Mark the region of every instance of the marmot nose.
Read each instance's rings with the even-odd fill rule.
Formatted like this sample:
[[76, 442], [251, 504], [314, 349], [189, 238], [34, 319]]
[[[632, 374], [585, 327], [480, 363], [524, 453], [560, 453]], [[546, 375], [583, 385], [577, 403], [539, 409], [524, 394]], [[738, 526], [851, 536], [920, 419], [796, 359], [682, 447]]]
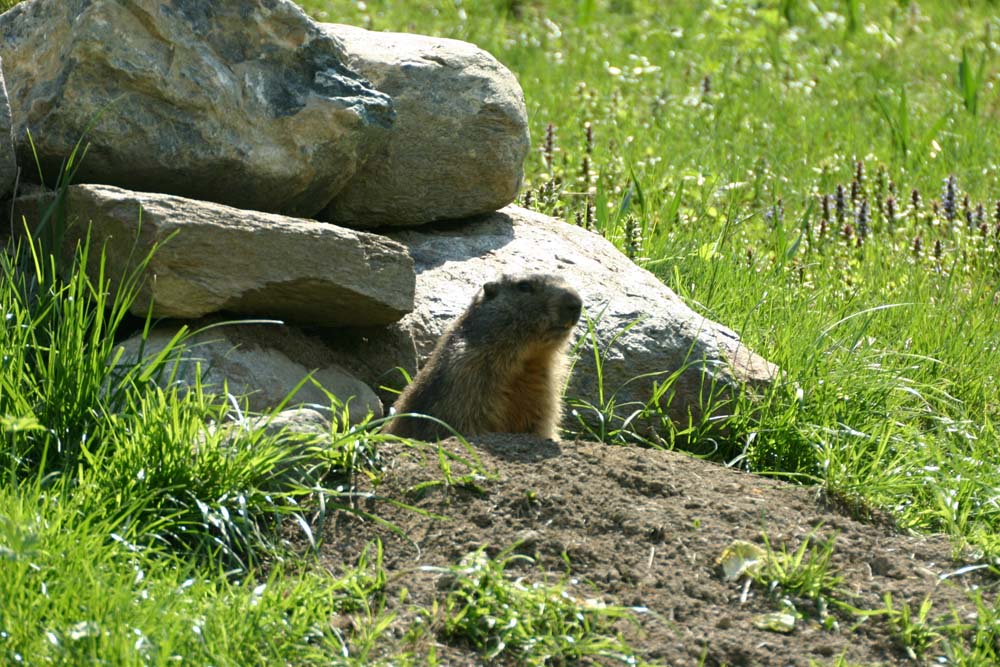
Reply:
[[561, 295], [558, 305], [558, 309], [560, 320], [568, 326], [571, 326], [579, 320], [582, 308], [582, 301], [579, 295], [574, 291], [566, 291]]

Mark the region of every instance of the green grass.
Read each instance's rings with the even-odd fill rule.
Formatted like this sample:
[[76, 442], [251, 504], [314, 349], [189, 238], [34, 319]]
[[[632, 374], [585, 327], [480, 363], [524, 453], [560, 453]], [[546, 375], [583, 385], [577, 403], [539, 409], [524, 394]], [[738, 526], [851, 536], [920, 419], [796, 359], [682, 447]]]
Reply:
[[357, 587], [358, 572], [339, 577], [294, 574], [276, 566], [267, 577], [226, 577], [169, 554], [138, 550], [118, 538], [119, 524], [86, 518], [78, 507], [66, 506], [68, 496], [31, 485], [0, 489], [0, 586], [5, 592], [0, 601], [0, 662], [7, 664], [50, 664], [71, 666], [85, 664], [144, 665], [188, 664], [197, 665], [286, 663], [301, 665], [326, 665], [345, 651], [340, 638], [330, 630], [330, 617], [347, 602], [367, 593]]
[[813, 545], [809, 537], [804, 538], [797, 549], [790, 552], [783, 545], [779, 551], [772, 547], [768, 538], [764, 533], [766, 551], [762, 567], [753, 575], [756, 580], [773, 591], [794, 595], [815, 601], [834, 592], [841, 584], [842, 578], [830, 564], [835, 542], [833, 537], [820, 546]]
[[[283, 541], [297, 525], [301, 545], [315, 544], [313, 515], [320, 511], [356, 511], [348, 500], [352, 476], [370, 468], [368, 432], [336, 423], [325, 437], [264, 430], [226, 396], [209, 395], [197, 386], [182, 392], [169, 382], [167, 361], [184, 353], [184, 330], [162, 354], [124, 365], [115, 340], [139, 285], [134, 275], [113, 286], [103, 275], [104, 253], [85, 242], [68, 259], [57, 259], [30, 235], [10, 242], [0, 253], [0, 298], [6, 323], [0, 330], [0, 585], [0, 660], [3, 664], [228, 665], [283, 663], [306, 665], [367, 664], [355, 654], [355, 638], [337, 630], [331, 619], [378, 603], [384, 583], [380, 549], [339, 573], [310, 567], [309, 554], [294, 554]], [[356, 628], [371, 639], [379, 634], [359, 620]]]
[[517, 664], [533, 666], [575, 664], [599, 657], [630, 665], [641, 664], [613, 626], [616, 620], [629, 617], [633, 610], [603, 603], [599, 600], [576, 598], [568, 583], [534, 583], [512, 578], [506, 573], [507, 568], [519, 560], [532, 563], [529, 557], [503, 555], [491, 560], [481, 548], [450, 569], [453, 581], [440, 611], [443, 637], [469, 645], [490, 662], [499, 658], [514, 659]]
[[716, 561], [727, 579], [743, 579], [748, 586], [751, 581], [767, 589], [775, 606], [789, 623], [814, 618], [824, 630], [839, 631], [842, 623], [859, 626], [863, 623], [884, 623], [896, 643], [913, 661], [918, 662], [932, 655], [945, 665], [979, 665], [994, 664], [998, 658], [996, 637], [1000, 626], [997, 606], [984, 600], [984, 590], [973, 586], [967, 593], [976, 611], [972, 614], [951, 610], [935, 609], [934, 599], [928, 595], [917, 606], [903, 600], [895, 604], [891, 593], [884, 593], [881, 607], [866, 609], [856, 607], [856, 592], [843, 587], [844, 579], [831, 561], [835, 548], [836, 537], [831, 537], [817, 545], [813, 535], [806, 536], [793, 552], [784, 545], [774, 549], [766, 533], [762, 533], [764, 548], [737, 539]]

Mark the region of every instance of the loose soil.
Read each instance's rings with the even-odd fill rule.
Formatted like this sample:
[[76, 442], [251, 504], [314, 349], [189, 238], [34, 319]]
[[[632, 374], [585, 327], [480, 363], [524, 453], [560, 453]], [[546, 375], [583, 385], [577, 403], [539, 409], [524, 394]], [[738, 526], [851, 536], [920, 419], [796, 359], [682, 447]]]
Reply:
[[[781, 609], [779, 599], [763, 587], [724, 579], [716, 559], [737, 538], [762, 545], [764, 532], [773, 547], [794, 550], [808, 537], [816, 544], [834, 538], [833, 566], [843, 578], [840, 597], [859, 609], [882, 609], [888, 593], [896, 609], [906, 602], [915, 610], [928, 595], [934, 600], [932, 617], [945, 623], [974, 612], [967, 589], [985, 586], [992, 601], [995, 584], [978, 570], [960, 574], [946, 537], [901, 535], [886, 522], [862, 523], [850, 517], [842, 503], [832, 503], [817, 490], [742, 472], [676, 452], [616, 447], [586, 442], [556, 443], [518, 436], [491, 436], [473, 441], [473, 451], [492, 478], [472, 484], [417, 486], [444, 479], [436, 444], [421, 448], [394, 445], [381, 451], [386, 469], [373, 495], [419, 508], [423, 513], [381, 500], [368, 500], [360, 507], [394, 524], [407, 538], [373, 521], [342, 513], [325, 527], [321, 562], [335, 572], [353, 563], [375, 537], [382, 539], [388, 579], [386, 605], [396, 614], [391, 633], [399, 643], [388, 650], [427, 652], [402, 637], [421, 607], [428, 609], [448, 594], [448, 575], [428, 566], [449, 567], [484, 545], [491, 557], [511, 548], [536, 560], [515, 565], [510, 575], [537, 581], [560, 581], [569, 569], [577, 596], [648, 610], [622, 626], [623, 635], [642, 659], [661, 665], [833, 665], [842, 657], [854, 665], [914, 665], [883, 615], [866, 619], [835, 610], [836, 628], [823, 628], [815, 604], [791, 598], [802, 615], [790, 635], [756, 628], [754, 617]], [[420, 641], [433, 643], [440, 665], [483, 665], [483, 661], [473, 650], [431, 632]], [[441, 448], [469, 461], [470, 453], [456, 440], [443, 441]], [[453, 479], [471, 471], [465, 464], [452, 462]], [[502, 658], [490, 664], [517, 664]]]

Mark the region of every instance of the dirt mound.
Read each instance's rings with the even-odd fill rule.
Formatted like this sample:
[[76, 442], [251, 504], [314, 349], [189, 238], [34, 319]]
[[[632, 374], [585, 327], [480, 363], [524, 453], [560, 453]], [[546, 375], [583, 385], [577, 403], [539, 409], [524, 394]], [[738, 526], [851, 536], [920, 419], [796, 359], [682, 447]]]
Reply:
[[[519, 436], [493, 436], [473, 440], [474, 450], [491, 479], [461, 478], [476, 471], [456, 460], [450, 463], [451, 484], [446, 484], [436, 445], [421, 449], [398, 447], [383, 451], [387, 470], [374, 495], [409, 504], [444, 520], [373, 499], [364, 508], [394, 523], [409, 539], [375, 523], [342, 513], [324, 532], [323, 562], [334, 570], [353, 560], [376, 535], [384, 541], [390, 606], [396, 606], [399, 630], [412, 620], [412, 604], [427, 607], [447, 594], [445, 575], [427, 566], [448, 566], [485, 544], [490, 556], [509, 548], [536, 558], [515, 575], [550, 580], [571, 572], [583, 598], [599, 596], [608, 603], [648, 608], [623, 630], [629, 643], [644, 659], [664, 665], [788, 665], [833, 664], [840, 656], [862, 664], [912, 664], [885, 615], [863, 619], [839, 610], [831, 612], [838, 623], [821, 624], [819, 612], [807, 602], [792, 598], [802, 615], [789, 635], [756, 628], [754, 618], [780, 609], [779, 601], [762, 586], [724, 579], [716, 560], [735, 539], [763, 545], [762, 532], [776, 549], [795, 550], [808, 537], [813, 544], [835, 539], [831, 562], [843, 580], [839, 588], [855, 608], [871, 610], [885, 608], [884, 597], [888, 592], [896, 609], [907, 603], [915, 610], [928, 595], [934, 599], [934, 615], [974, 610], [964, 588], [976, 584], [977, 572], [941, 577], [958, 569], [945, 537], [896, 535], [888, 526], [859, 523], [821, 498], [816, 490], [732, 470], [679, 453], [574, 442], [557, 444]], [[480, 659], [470, 651], [441, 642], [435, 652], [444, 665], [480, 664]], [[441, 444], [444, 451], [470, 461], [470, 453], [454, 440]], [[409, 592], [403, 605], [395, 602], [402, 587]]]

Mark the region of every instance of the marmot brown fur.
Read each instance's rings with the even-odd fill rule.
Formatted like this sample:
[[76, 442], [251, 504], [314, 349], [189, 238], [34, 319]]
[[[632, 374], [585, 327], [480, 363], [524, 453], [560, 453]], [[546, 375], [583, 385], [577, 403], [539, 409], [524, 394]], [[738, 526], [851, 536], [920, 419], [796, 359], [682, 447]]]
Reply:
[[[467, 309], [441, 337], [427, 363], [398, 398], [393, 406], [396, 414], [419, 413], [433, 416], [450, 425], [463, 436], [490, 432], [531, 433], [544, 438], [557, 439], [561, 413], [561, 394], [567, 371], [565, 348], [571, 332], [581, 314], [582, 302], [577, 292], [556, 276], [541, 274], [504, 276], [483, 286]], [[413, 417], [399, 417], [389, 422], [385, 432], [407, 437], [428, 440], [449, 436], [450, 431], [430, 420]]]

